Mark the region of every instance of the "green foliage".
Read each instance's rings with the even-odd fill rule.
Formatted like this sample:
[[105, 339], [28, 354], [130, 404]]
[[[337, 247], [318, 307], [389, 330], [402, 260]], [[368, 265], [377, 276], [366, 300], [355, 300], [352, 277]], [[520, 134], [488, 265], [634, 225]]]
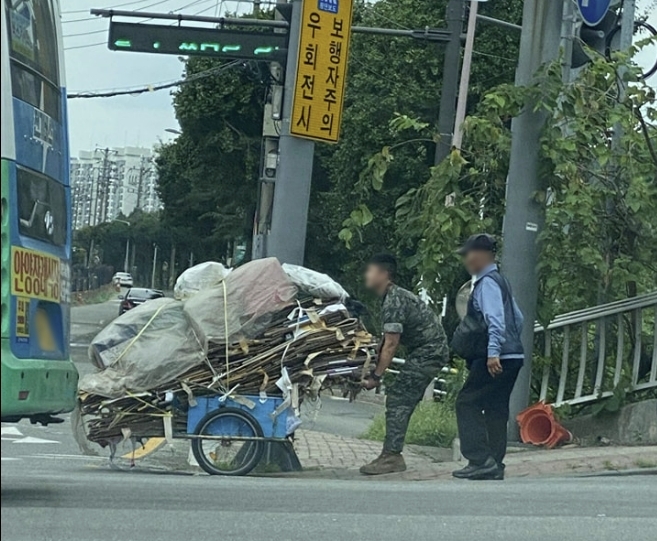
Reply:
[[624, 375], [614, 389], [611, 396], [609, 396], [593, 404], [591, 408], [591, 413], [595, 416], [599, 416], [605, 414], [617, 413], [627, 402], [628, 394], [631, 388], [631, 377]]
[[[448, 373], [441, 373], [440, 377], [446, 381], [439, 388], [447, 393], [437, 402], [424, 402], [420, 403], [411, 418], [405, 442], [411, 444], [444, 447], [450, 447], [457, 434], [457, 428], [455, 412], [455, 404], [456, 398], [467, 376], [464, 362], [458, 360]], [[385, 437], [385, 416], [382, 414], [375, 417], [371, 425], [365, 433], [362, 438], [382, 441]], [[390, 374], [386, 374], [385, 380], [387, 386], [393, 384], [395, 378]]]
[[[114, 272], [124, 269], [126, 243], [131, 243], [128, 256], [129, 272], [132, 272], [137, 284], [142, 285], [150, 285], [152, 274], [152, 266], [154, 246], [158, 246], [159, 261], [165, 261], [169, 259], [174, 240], [170, 230], [163, 223], [159, 213], [146, 213], [136, 209], [129, 217], [120, 217], [115, 221], [103, 223], [93, 227], [83, 228], [74, 232], [73, 247], [76, 257], [73, 269], [75, 275], [99, 274], [99, 269], [107, 269], [102, 278], [98, 276], [101, 284], [106, 283]], [[156, 286], [167, 287], [169, 276], [158, 268], [156, 275]], [[87, 258], [90, 262], [87, 270]], [[93, 248], [93, 253], [88, 252]]]
[[[358, 296], [368, 299], [359, 282], [363, 263], [373, 252], [394, 250], [401, 238], [395, 227], [395, 201], [410, 189], [420, 186], [428, 177], [435, 147], [433, 135], [413, 148], [390, 145], [390, 161], [394, 151], [394, 163], [384, 163], [387, 158], [382, 154], [382, 162], [370, 165], [379, 183], [357, 182], [371, 157], [404, 125], [389, 127], [389, 121], [397, 118], [419, 131], [435, 124], [442, 81], [443, 47], [434, 43], [398, 37], [356, 34], [352, 38], [341, 139], [338, 145], [316, 144], [306, 255], [306, 265], [330, 273]], [[269, 80], [266, 64], [252, 62], [220, 72], [221, 63], [212, 59], [194, 58], [185, 61], [185, 76], [191, 78], [208, 69], [218, 69], [217, 74], [184, 84], [174, 95], [174, 104], [183, 134], [159, 152], [160, 193], [164, 206], [162, 220], [180, 251], [193, 252], [197, 260], [223, 259], [237, 239], [244, 239], [249, 254], [256, 197], [264, 93]], [[356, 2], [354, 24], [376, 27], [424, 28], [443, 26], [447, 0], [381, 0], [375, 3]], [[512, 80], [517, 54], [517, 35], [491, 25], [480, 26], [476, 49], [481, 61], [475, 62], [470, 93], [476, 98], [497, 83]], [[495, 2], [480, 8], [484, 14], [519, 23], [523, 1], [512, 0], [503, 6]], [[401, 282], [411, 282], [415, 269], [402, 273]], [[413, 255], [408, 249], [401, 256]], [[388, 180], [383, 186], [383, 172]], [[395, 116], [401, 110], [406, 116]]]
[[[407, 286], [416, 284], [417, 266], [410, 260], [418, 254], [415, 242], [398, 226], [396, 201], [411, 190], [420, 188], [429, 178], [435, 150], [435, 134], [431, 128], [436, 122], [442, 82], [443, 48], [439, 45], [398, 37], [355, 34], [352, 38], [345, 107], [340, 141], [336, 146], [316, 145], [315, 166], [306, 253], [307, 264], [331, 274], [357, 296], [369, 300], [359, 281], [363, 265], [373, 252], [396, 251], [402, 264], [400, 282]], [[517, 35], [491, 25], [479, 25], [471, 90], [474, 105], [482, 93], [499, 83], [512, 81], [518, 50]], [[360, 3], [355, 14], [354, 25], [415, 28], [444, 26], [445, 0], [381, 0], [373, 4]], [[482, 13], [515, 22], [520, 22], [522, 0], [514, 0], [502, 6], [497, 1], [480, 6]], [[356, 208], [362, 209], [365, 204], [374, 219], [364, 227], [360, 221], [369, 214], [351, 213]]]
[[[451, 405], [441, 402], [422, 402], [417, 408], [411, 418], [406, 438], [406, 444], [412, 444], [441, 447], [450, 447], [457, 434], [457, 428], [455, 411]], [[385, 438], [385, 418], [382, 414], [375, 417], [372, 424], [362, 438], [381, 441]]]
[[260, 65], [222, 68], [222, 62], [212, 59], [193, 57], [185, 62], [185, 76], [189, 78], [216, 69], [217, 74], [186, 84], [174, 93], [174, 106], [183, 133], [175, 141], [161, 148], [157, 160], [161, 198], [164, 205], [163, 220], [185, 246], [203, 260], [208, 259], [224, 260], [237, 239], [250, 243], [257, 193], [257, 185], [265, 85], [263, 79], [267, 73], [258, 71]]
[[[500, 235], [504, 210], [504, 191], [509, 159], [511, 137], [509, 119], [519, 114], [526, 106], [542, 112], [546, 120], [540, 143], [542, 189], [535, 197], [546, 204], [546, 226], [541, 235], [539, 314], [543, 322], [555, 314], [619, 298], [633, 292], [651, 290], [656, 286], [657, 230], [657, 155], [653, 146], [657, 138], [654, 91], [638, 80], [627, 55], [619, 55], [611, 62], [601, 57], [580, 72], [575, 82], [563, 85], [558, 61], [539, 71], [534, 84], [525, 88], [503, 85], [485, 95], [476, 112], [465, 121], [463, 150], [454, 152], [437, 167], [425, 167], [426, 179], [397, 199], [394, 228], [398, 251], [434, 297], [453, 296], [464, 277], [454, 249], [466, 236], [483, 230]], [[390, 123], [394, 145], [385, 146], [369, 160], [356, 187], [363, 196], [359, 205], [377, 204], [375, 193], [396, 182], [394, 167], [399, 151], [420, 152], [425, 141], [435, 137], [432, 126], [400, 115]], [[350, 218], [344, 222], [340, 237], [364, 238], [362, 227]], [[632, 83], [621, 93], [620, 78]]]

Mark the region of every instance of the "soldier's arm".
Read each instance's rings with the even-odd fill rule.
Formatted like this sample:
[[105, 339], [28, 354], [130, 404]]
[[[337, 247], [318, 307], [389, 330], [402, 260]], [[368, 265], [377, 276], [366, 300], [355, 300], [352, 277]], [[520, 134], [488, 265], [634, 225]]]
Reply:
[[376, 378], [380, 379], [391, 364], [399, 345], [401, 335], [398, 333], [386, 333], [384, 335], [383, 343], [380, 348], [379, 352], [377, 365], [374, 373]]

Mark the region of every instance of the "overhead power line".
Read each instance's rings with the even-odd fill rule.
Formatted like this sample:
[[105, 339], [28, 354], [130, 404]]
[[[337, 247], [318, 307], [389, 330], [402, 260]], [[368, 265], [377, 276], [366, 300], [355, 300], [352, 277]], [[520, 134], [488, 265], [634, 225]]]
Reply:
[[[99, 18], [94, 16], [86, 17], [62, 21], [62, 24], [76, 23], [81, 22], [88, 22], [94, 20], [99, 20]], [[136, 8], [135, 11], [139, 11], [160, 5], [171, 1], [173, 0], [160, 0], [154, 3], [138, 8]], [[89, 10], [79, 10], [80, 13], [84, 13], [89, 14]], [[119, 5], [112, 7], [106, 9], [114, 9], [120, 7]], [[184, 8], [185, 7], [174, 10], [174, 12]], [[138, 0], [141, 2], [147, 1], [149, 0]], [[124, 4], [125, 5], [129, 5], [132, 3]]]
[[[208, 7], [194, 13], [192, 15], [198, 15], [214, 9], [220, 3], [216, 0], [195, 0], [195, 1], [171, 11], [173, 13], [186, 9], [193, 6], [211, 1], [213, 4]], [[106, 33], [108, 29], [106, 29], [70, 34], [65, 34], [63, 38], [69, 38]], [[65, 47], [64, 50], [68, 50], [79, 49], [89, 47], [94, 47], [102, 45], [106, 45], [106, 41], [75, 46]], [[136, 22], [143, 23], [153, 20], [152, 18], [147, 18]], [[152, 4], [148, 6], [144, 6], [144, 10], [158, 4]], [[94, 17], [90, 19], [104, 20], [103, 19]], [[159, 3], [163, 3], [170, 0], [164, 0], [164, 2], [157, 2]]]
[[[120, 4], [114, 6], [110, 6], [104, 9], [113, 9], [121, 7], [128, 6], [149, 1], [147, 0], [133, 0], [133, 1]], [[63, 14], [90, 13], [89, 12], [88, 8], [83, 10], [70, 10], [60, 12]]]
[[116, 90], [105, 92], [84, 91], [67, 94], [67, 99], [77, 99], [106, 98], [127, 95], [137, 95], [166, 89], [191, 83], [217, 74], [238, 65], [243, 65], [245, 62], [241, 60], [235, 60], [217, 67], [206, 70], [190, 76], [186, 78], [171, 82], [153, 85], [148, 85], [136, 88]]

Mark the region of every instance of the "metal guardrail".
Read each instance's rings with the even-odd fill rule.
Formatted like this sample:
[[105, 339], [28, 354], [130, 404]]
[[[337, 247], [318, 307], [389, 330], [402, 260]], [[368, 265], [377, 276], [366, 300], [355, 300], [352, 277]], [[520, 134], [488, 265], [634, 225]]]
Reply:
[[633, 391], [657, 388], [657, 290], [644, 295], [557, 316], [547, 327], [535, 325], [535, 337], [538, 346], [542, 346], [545, 363], [540, 380], [540, 400], [556, 405], [589, 403], [611, 395], [621, 381], [629, 381], [628, 388]]

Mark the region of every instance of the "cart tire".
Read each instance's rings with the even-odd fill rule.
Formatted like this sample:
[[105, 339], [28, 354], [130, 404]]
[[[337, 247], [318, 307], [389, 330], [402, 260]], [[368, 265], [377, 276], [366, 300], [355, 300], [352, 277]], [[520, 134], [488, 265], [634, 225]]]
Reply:
[[[264, 440], [243, 442], [244, 446], [238, 451], [229, 463], [222, 462], [223, 467], [218, 467], [216, 459], [214, 460], [204, 452], [204, 440], [207, 446], [211, 440], [205, 440], [196, 437], [191, 444], [193, 454], [200, 467], [210, 475], [245, 476], [256, 467], [261, 459], [265, 448]], [[241, 409], [225, 407], [209, 413], [199, 421], [195, 434], [200, 436], [207, 435], [221, 435], [216, 433], [218, 427], [212, 428], [212, 424], [225, 424], [232, 427], [239, 426], [241, 432], [240, 436], [262, 438], [263, 434], [261, 426], [253, 416]], [[231, 441], [227, 445], [223, 445], [215, 440], [215, 450], [221, 446], [231, 446]]]

